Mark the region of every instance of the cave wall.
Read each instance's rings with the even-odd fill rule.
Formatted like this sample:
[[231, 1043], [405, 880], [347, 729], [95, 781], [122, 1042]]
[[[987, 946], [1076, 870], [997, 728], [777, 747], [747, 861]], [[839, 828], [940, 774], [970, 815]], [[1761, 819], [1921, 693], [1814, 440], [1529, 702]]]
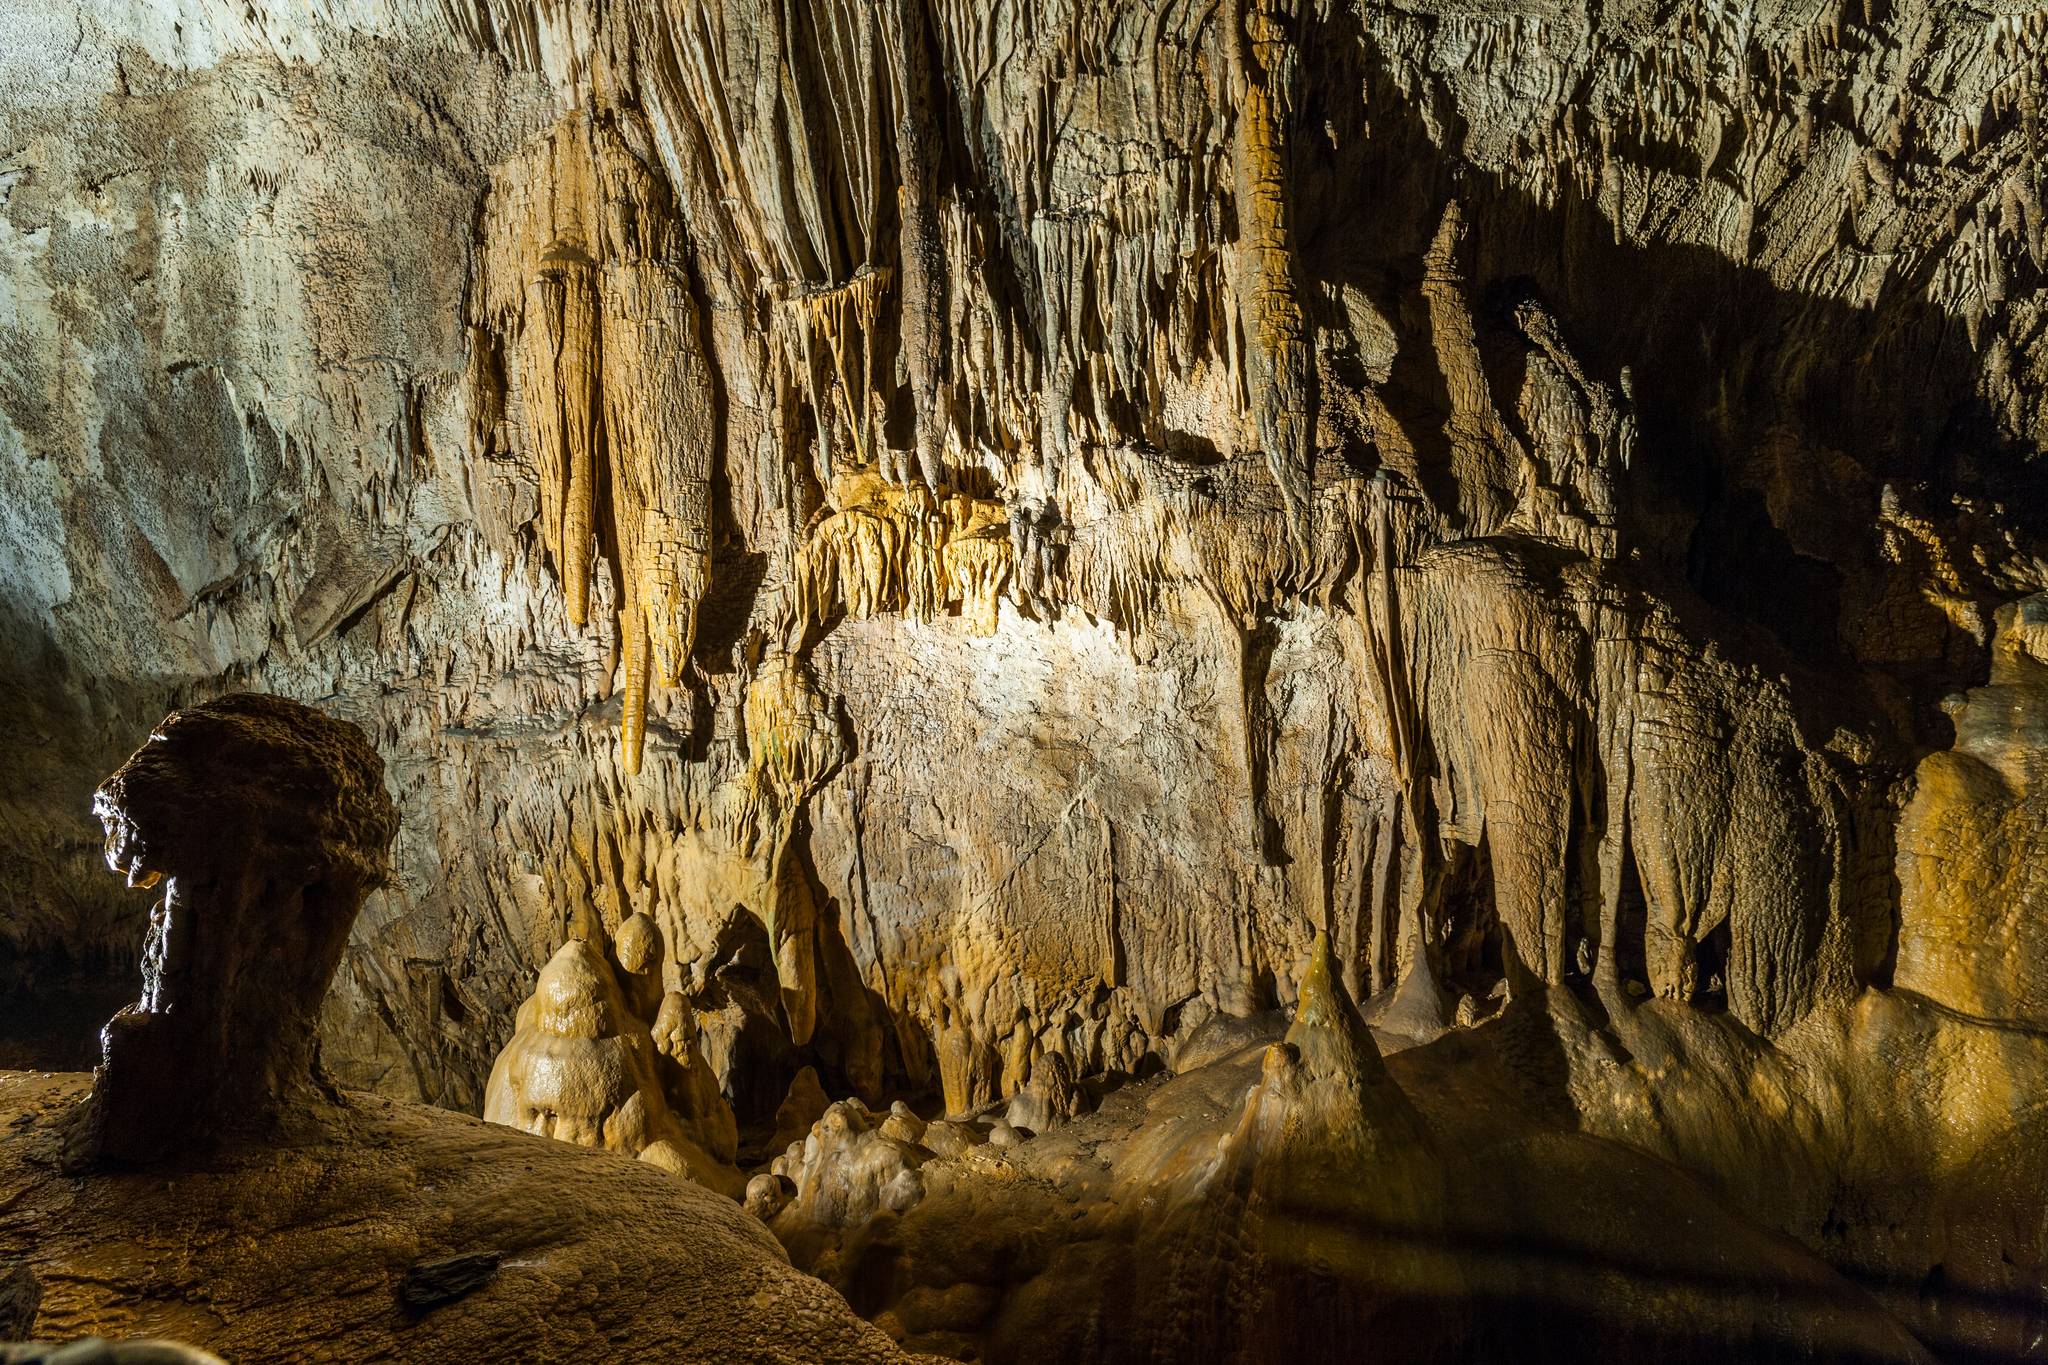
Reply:
[[1064, 1052], [1077, 1072], [1145, 1068], [1206, 1017], [1289, 1001], [1308, 939], [1326, 929], [1360, 995], [1392, 985], [1419, 954], [1478, 999], [1514, 957], [1552, 981], [1594, 976], [1731, 1014], [1766, 1037], [1898, 970], [1942, 997], [1941, 948], [1980, 933], [1985, 900], [2024, 927], [2030, 798], [2008, 777], [2004, 863], [1962, 886], [1915, 861], [1974, 838], [1925, 777], [1973, 737], [1944, 698], [1995, 678], [1994, 612], [2048, 586], [2048, 325], [2038, 115], [2048, 22], [2039, 6], [1865, 5], [889, 4], [855, 11], [693, 3], [39, 6], [20, 0], [0, 67], [0, 479], [0, 751], [0, 939], [24, 968], [132, 952], [140, 910], [101, 875], [84, 796], [167, 705], [239, 686], [285, 691], [361, 723], [380, 747], [402, 814], [395, 885], [367, 907], [329, 1010], [327, 1059], [347, 1080], [470, 1109], [534, 974], [561, 943], [646, 911], [727, 1075], [816, 1061], [837, 1089], [934, 1086], [954, 1109], [1013, 1090], [1036, 1052]]

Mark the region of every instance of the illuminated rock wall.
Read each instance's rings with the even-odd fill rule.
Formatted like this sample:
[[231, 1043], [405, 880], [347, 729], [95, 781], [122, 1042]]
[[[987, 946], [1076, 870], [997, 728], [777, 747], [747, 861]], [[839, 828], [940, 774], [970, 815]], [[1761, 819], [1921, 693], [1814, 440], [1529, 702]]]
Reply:
[[[330, 1008], [327, 1057], [349, 1080], [473, 1110], [540, 968], [572, 937], [603, 947], [637, 913], [659, 926], [660, 974], [743, 1117], [765, 1116], [806, 1062], [839, 1094], [929, 1086], [954, 1110], [1013, 1094], [1048, 1053], [1077, 1075], [1149, 1067], [1209, 1018], [1287, 1003], [1318, 931], [1361, 1000], [1423, 966], [1470, 1018], [1508, 967], [1728, 1013], [1766, 1038], [1891, 976], [1967, 1013], [2039, 1019], [2038, 832], [2010, 689], [2033, 686], [2029, 608], [1993, 643], [1998, 608], [2048, 588], [2048, 317], [2037, 122], [2048, 30], [2038, 7], [1620, 7], [1287, 4], [791, 7], [689, 2], [40, 7], [18, 0], [0, 73], [0, 292], [17, 320], [0, 343], [0, 763], [0, 936], [24, 959], [132, 951], [137, 914], [102, 885], [85, 793], [169, 702], [255, 685], [355, 719], [379, 744], [402, 815], [397, 884], [367, 906]], [[1988, 934], [2013, 947], [1996, 972], [1949, 960]]]

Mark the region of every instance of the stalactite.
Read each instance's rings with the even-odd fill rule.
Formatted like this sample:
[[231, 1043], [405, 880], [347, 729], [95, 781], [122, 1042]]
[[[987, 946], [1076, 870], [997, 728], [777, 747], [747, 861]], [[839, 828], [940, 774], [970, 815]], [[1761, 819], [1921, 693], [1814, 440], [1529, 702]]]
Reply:
[[[484, 224], [478, 295], [479, 333], [505, 335], [537, 486], [539, 539], [561, 582], [567, 615], [579, 627], [591, 616], [591, 562], [601, 552], [617, 575], [617, 642], [623, 673], [622, 764], [629, 775], [640, 771], [649, 689], [681, 684], [695, 638], [697, 606], [710, 587], [711, 485], [717, 453], [710, 362], [687, 270], [679, 255], [673, 208], [654, 172], [631, 153], [616, 126], [571, 113], [529, 154], [501, 173]], [[495, 375], [479, 364], [470, 377], [480, 401], [493, 399]], [[608, 532], [601, 537], [595, 502], [601, 485], [610, 491]], [[519, 296], [510, 284], [523, 276], [529, 281]]]
[[639, 772], [649, 683], [671, 688], [680, 685], [695, 640], [697, 607], [710, 585], [711, 480], [715, 456], [711, 379], [687, 282], [675, 268], [640, 260], [607, 268], [604, 275], [604, 389], [608, 467], [618, 568], [622, 583], [619, 629], [626, 681], [621, 737], [625, 771]]
[[598, 399], [599, 335], [594, 264], [581, 246], [562, 240], [549, 248], [527, 291], [527, 316], [519, 342], [530, 413], [541, 501], [541, 539], [562, 580], [569, 621], [581, 626], [587, 618], [600, 409]]
[[[533, 162], [521, 208], [503, 172], [485, 226], [520, 216], [526, 265], [555, 240], [584, 243], [599, 272], [600, 485], [612, 478], [630, 767], [665, 628], [685, 640], [697, 587], [674, 591], [626, 540], [708, 547], [656, 518], [689, 502], [618, 484], [611, 272], [642, 260], [693, 269], [722, 394], [734, 535], [764, 572], [739, 655], [777, 640], [860, 727], [939, 726], [923, 697], [869, 698], [881, 639], [928, 644], [935, 683], [990, 688], [978, 668], [1114, 643], [1148, 679], [1239, 666], [1216, 783], [1306, 783], [1325, 793], [1320, 835], [1288, 799], [1251, 809], [1257, 857], [1233, 852], [1217, 914], [1236, 917], [1227, 951], [1196, 928], [1186, 938], [1256, 984], [1224, 987], [1145, 938], [1172, 919], [1143, 888], [1193, 835], [1167, 818], [1114, 833], [1128, 891], [1110, 897], [1120, 964], [1102, 1006], [1043, 984], [1005, 931], [998, 948], [903, 900], [991, 839], [1036, 840], [1039, 821], [976, 792], [873, 883], [861, 850], [859, 970], [886, 987], [899, 1037], [946, 1039], [960, 1092], [997, 1094], [1065, 1010], [1092, 1066], [1145, 1054], [1162, 1025], [1161, 979], [1252, 1010], [1272, 999], [1257, 974], [1300, 955], [1282, 904], [1336, 928], [1349, 980], [1463, 984], [1505, 946], [1551, 982], [1588, 969], [1605, 998], [1700, 997], [1715, 960], [1731, 1014], [1775, 1034], [1848, 979], [1835, 941], [1864, 932], [1815, 888], [1848, 855], [1818, 746], [1787, 719], [1784, 687], [1697, 644], [1671, 610], [1636, 470], [1628, 349], [1647, 345], [1583, 270], [1657, 256], [1682, 266], [1652, 308], [1690, 307], [1709, 257], [1741, 270], [1738, 310], [1779, 289], [1828, 307], [1898, 308], [1897, 279], [1987, 347], [2004, 430], [2023, 429], [2025, 264], [2044, 232], [2020, 123], [2029, 114], [2024, 26], [2001, 22], [1939, 72], [1903, 55], [1927, 87], [1910, 106], [1832, 38], [1834, 20], [1678, 10], [1609, 47], [1589, 47], [1575, 19], [1374, 12], [1359, 35], [1291, 2], [1066, 8], [1055, 23], [957, 2], [761, 14], [682, 1], [606, 17], [622, 37], [575, 93], [584, 108]], [[532, 385], [517, 272], [491, 272], [477, 320], [506, 358], [500, 442], [535, 465], [534, 412], [562, 408], [554, 370]], [[821, 1042], [810, 904], [789, 882], [739, 898], [773, 920], [789, 1020]], [[1347, 699], [1318, 719], [1282, 659], [1333, 619], [1352, 632]], [[1004, 866], [971, 866], [976, 922], [997, 921], [1050, 892]], [[1770, 438], [1723, 474], [1767, 489], [1773, 523], [1801, 505]], [[713, 828], [694, 802], [733, 781], [715, 738], [690, 764], [690, 828]], [[1917, 195], [1953, 205], [1942, 249], [1907, 260]], [[1779, 380], [1722, 350], [1724, 416]], [[841, 619], [957, 613], [961, 630], [843, 630]], [[1852, 251], [1783, 216], [1788, 203], [1834, 205]], [[505, 666], [510, 648], [465, 655], [444, 671], [458, 688]], [[1963, 632], [1976, 606], [1947, 578], [1935, 606]], [[1281, 870], [1307, 849], [1345, 861], [1346, 874]], [[1744, 826], [1727, 813], [1760, 791], [1779, 820]], [[1300, 734], [1342, 728], [1343, 771]], [[919, 999], [919, 972], [954, 972], [943, 1003]], [[1573, 245], [1554, 272], [1535, 257], [1550, 233]], [[565, 476], [537, 521], [567, 527]], [[594, 861], [578, 888], [638, 876]], [[1741, 870], [1771, 860], [1788, 870], [1779, 889]], [[1270, 669], [1245, 650], [1247, 629], [1278, 650]], [[436, 709], [454, 724], [484, 710], [467, 698]], [[1413, 168], [1456, 155], [1453, 184]], [[635, 165], [674, 186], [650, 199]], [[548, 647], [536, 615], [517, 648]], [[830, 857], [836, 829], [797, 853]], [[1657, 392], [1691, 382], [1667, 362]], [[903, 782], [877, 757], [876, 791]], [[1044, 993], [1011, 999], [1012, 974]]]
[[893, 0], [888, 26], [894, 50], [891, 68], [896, 77], [892, 101], [896, 116], [896, 151], [901, 180], [899, 191], [899, 230], [901, 323], [899, 330], [914, 406], [917, 474], [935, 490], [945, 483], [944, 453], [950, 422], [947, 353], [944, 334], [946, 263], [939, 225], [937, 172], [940, 149], [930, 47], [923, 0]]
[[1232, 60], [1242, 104], [1237, 113], [1235, 158], [1241, 250], [1249, 279], [1239, 304], [1249, 350], [1251, 397], [1261, 440], [1287, 510], [1290, 531], [1299, 546], [1307, 547], [1316, 449], [1312, 349], [1296, 276], [1290, 160], [1295, 83], [1299, 61], [1294, 30], [1299, 20], [1287, 0], [1230, 0], [1236, 13], [1231, 28]]
[[[794, 325], [809, 402], [822, 428], [834, 406], [847, 431], [856, 468], [879, 462], [874, 429], [876, 328], [881, 316], [882, 301], [895, 277], [888, 267], [864, 269], [845, 284], [797, 293], [787, 301], [782, 312]], [[821, 343], [828, 357], [829, 373], [824, 394], [811, 381], [813, 347]], [[839, 463], [828, 448], [822, 451], [821, 479], [829, 481]]]
[[961, 607], [976, 635], [995, 633], [999, 600], [1013, 574], [1014, 554], [1002, 505], [956, 493], [935, 496], [923, 487], [897, 488], [869, 473], [853, 472], [837, 478], [832, 499], [837, 509], [810, 530], [795, 557], [788, 605], [791, 631], [803, 632], [842, 612], [860, 619], [899, 610], [927, 622], [952, 605]]

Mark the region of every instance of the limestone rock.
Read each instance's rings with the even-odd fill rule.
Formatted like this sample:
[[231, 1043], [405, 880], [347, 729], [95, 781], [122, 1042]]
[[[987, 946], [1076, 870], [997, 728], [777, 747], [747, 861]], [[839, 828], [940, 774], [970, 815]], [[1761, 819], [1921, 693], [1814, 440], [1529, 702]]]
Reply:
[[147, 1338], [116, 1341], [88, 1337], [72, 1343], [0, 1343], [0, 1360], [10, 1365], [92, 1365], [222, 1365], [218, 1356], [181, 1343]]
[[[833, 1291], [791, 1268], [773, 1240], [731, 1200], [633, 1161], [425, 1107], [359, 1096], [346, 1123], [301, 1130], [279, 1143], [237, 1146], [166, 1171], [113, 1173], [80, 1183], [54, 1175], [55, 1117], [85, 1093], [86, 1077], [0, 1076], [0, 1180], [13, 1195], [0, 1217], [0, 1239], [23, 1246], [48, 1287], [36, 1328], [42, 1337], [159, 1335], [197, 1343], [224, 1359], [247, 1363], [304, 1359], [309, 1345], [335, 1356], [454, 1360], [586, 1355], [625, 1361], [883, 1362], [912, 1360], [856, 1317]], [[419, 1261], [495, 1249], [499, 1268], [483, 1285], [421, 1313], [401, 1308], [398, 1290]]]
[[[544, 1122], [683, 1165], [808, 1138], [828, 1091], [873, 1105], [848, 1158], [921, 1147], [923, 1197], [895, 1211], [888, 1160], [851, 1182], [817, 1262], [891, 1330], [961, 1355], [1199, 1354], [1217, 1295], [1297, 1283], [1415, 1309], [1398, 1327], [1305, 1314], [1332, 1331], [1485, 1359], [1552, 1302], [1559, 1350], [1601, 1357], [1799, 1347], [1784, 1303], [1821, 1304], [1812, 1353], [1913, 1358], [1902, 1325], [1960, 1354], [2033, 1350], [2041, 1283], [2036, 1191], [2040, 939], [2039, 602], [2048, 588], [2048, 235], [2038, 146], [2048, 29], [2032, 3], [1618, 5], [1527, 0], [1055, 0], [776, 6], [744, 0], [388, 0], [356, 5], [0, 1], [0, 837], [0, 991], [35, 1002], [58, 976], [120, 979], [150, 940], [142, 903], [97, 876], [91, 790], [163, 711], [251, 688], [306, 700], [366, 735], [402, 821], [320, 1012], [322, 1058], [337, 1081], [475, 1113], [513, 1089], [562, 1101]], [[1450, 1334], [1341, 1229], [1300, 1240], [1334, 1263], [1263, 1280], [1273, 1228], [1230, 1242], [1232, 1210], [1318, 1207], [1289, 1174], [1413, 1157], [1375, 1057], [1421, 1119], [1457, 1236], [1546, 1239], [1602, 1273], [1455, 1264]], [[568, 977], [591, 1022], [542, 1031], [536, 1002]], [[1785, 1296], [1716, 1300], [1697, 1288], [1756, 1265]], [[1814, 1257], [1890, 1289], [1877, 1312]], [[1695, 1219], [1698, 1241], [1639, 1235]]]
[[93, 1161], [141, 1162], [192, 1151], [224, 1137], [263, 1133], [330, 1084], [318, 1072], [316, 1019], [364, 897], [384, 880], [398, 816], [384, 786], [384, 765], [357, 729], [287, 699], [259, 694], [236, 694], [167, 715], [142, 746], [95, 792], [94, 807], [106, 830], [106, 863], [132, 886], [163, 887], [144, 950], [141, 999], [108, 1021], [91, 1099], [81, 1117], [81, 1157]]
[[0, 1279], [0, 1335], [9, 1340], [22, 1340], [32, 1331], [41, 1300], [42, 1290], [36, 1275], [25, 1263], [14, 1261], [9, 1263]]
[[632, 1012], [606, 962], [588, 942], [572, 939], [557, 952], [541, 973], [534, 995], [520, 1011], [517, 1030], [494, 1066], [486, 1093], [484, 1118], [542, 1136], [635, 1157], [737, 1197], [744, 1183], [735, 1170], [705, 1149], [724, 1147], [728, 1163], [733, 1153], [730, 1112], [706, 1117], [688, 1129], [670, 1107], [658, 1070], [656, 1044], [647, 1024]]
[[776, 1112], [771, 1147], [779, 1150], [801, 1142], [828, 1110], [831, 1100], [825, 1092], [814, 1068], [807, 1066], [800, 1070], [790, 1084], [788, 1091]]
[[[1015, 1095], [1035, 1044], [1083, 1076], [1158, 1066], [1201, 1019], [1283, 1006], [1317, 928], [1362, 1004], [1406, 977], [1418, 942], [1443, 991], [1486, 999], [1506, 933], [1540, 979], [1725, 1009], [1772, 1038], [1890, 971], [1897, 792], [1921, 754], [1947, 746], [1935, 702], [1984, 682], [1995, 611], [2048, 586], [2039, 522], [2042, 213], [2023, 112], [2038, 95], [2039, 24], [1926, 0], [1823, 20], [1758, 7], [1626, 17], [1593, 7], [1082, 6], [1058, 23], [948, 2], [829, 12], [792, 27], [757, 6], [391, 4], [357, 12], [257, 4], [162, 22], [131, 5], [21, 8], [0, 88], [10, 147], [0, 246], [25, 345], [0, 378], [8, 574], [5, 729], [6, 941], [34, 960], [135, 951], [138, 916], [76, 873], [93, 851], [82, 796], [163, 706], [247, 685], [322, 700], [372, 736], [404, 816], [390, 891], [368, 901], [327, 1014], [329, 1062], [347, 1079], [474, 1110], [533, 978], [562, 943], [646, 915], [662, 928], [661, 984], [719, 1023], [706, 1058], [753, 1122], [805, 1063], [873, 1098], [934, 1079], [960, 1114]], [[766, 930], [771, 965], [738, 957], [736, 907]]]
[[795, 1189], [787, 1206], [776, 1215], [775, 1224], [787, 1238], [808, 1230], [836, 1230], [857, 1227], [884, 1210], [900, 1213], [916, 1204], [926, 1192], [918, 1171], [931, 1153], [884, 1130], [886, 1125], [856, 1100], [834, 1102], [806, 1136], [775, 1164], [774, 1174], [789, 1180]]
[[1896, 984], [1970, 1016], [2048, 1028], [2048, 876], [2039, 853], [2048, 841], [2048, 596], [2037, 595], [1999, 609], [1988, 685], [1970, 690], [1951, 711], [1956, 734], [1954, 747], [1922, 759], [1898, 832], [1901, 907]]
[[1004, 1119], [1011, 1127], [1036, 1134], [1050, 1131], [1086, 1110], [1086, 1096], [1076, 1088], [1070, 1067], [1062, 1053], [1043, 1053], [1031, 1063], [1028, 1078], [1004, 1111]]

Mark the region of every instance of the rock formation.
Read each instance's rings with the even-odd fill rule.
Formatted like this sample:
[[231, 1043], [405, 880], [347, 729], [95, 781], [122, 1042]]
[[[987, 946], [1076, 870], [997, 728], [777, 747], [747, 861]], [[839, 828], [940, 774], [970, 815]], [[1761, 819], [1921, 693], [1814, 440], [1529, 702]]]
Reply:
[[1924, 757], [1898, 830], [1901, 903], [1896, 984], [1971, 1017], [2048, 1028], [2048, 920], [2039, 912], [2048, 899], [2040, 851], [2048, 837], [2048, 597], [2039, 595], [2002, 606], [1995, 618], [1988, 683], [1950, 700], [1946, 708], [1955, 726], [1955, 745]]
[[[606, 961], [586, 942], [571, 939], [542, 970], [533, 998], [519, 1011], [518, 1028], [495, 1065], [486, 1092], [484, 1117], [531, 1133], [632, 1156], [714, 1188], [739, 1188], [738, 1175], [728, 1165], [735, 1153], [731, 1111], [714, 1091], [701, 1124], [686, 1125], [671, 1107], [657, 1065], [657, 1043], [650, 1029], [632, 1013]], [[662, 1055], [701, 1075], [704, 1067], [675, 1011], [669, 1011]]]
[[[1504, 935], [1537, 973], [1722, 1007], [1772, 1037], [1891, 971], [1893, 828], [1919, 759], [1947, 746], [1941, 698], [1985, 683], [1995, 610], [2048, 584], [2038, 533], [2040, 194], [2029, 136], [2043, 41], [2026, 8], [1958, 21], [1929, 2], [1860, 13], [1663, 15], [1266, 3], [985, 13], [968, 5], [770, 15], [745, 5], [400, 5], [322, 17], [258, 5], [158, 26], [96, 0], [31, 23], [6, 74], [8, 275], [30, 348], [121, 380], [71, 389], [27, 358], [7, 372], [12, 713], [8, 943], [47, 967], [133, 952], [140, 930], [79, 875], [78, 795], [162, 702], [244, 685], [331, 699], [379, 744], [409, 829], [349, 951], [327, 1051], [346, 1079], [473, 1109], [534, 976], [589, 908], [602, 935], [637, 913], [663, 926], [664, 977], [780, 1074], [720, 1083], [772, 1100], [808, 1060], [864, 1094], [925, 1085], [949, 1048], [981, 1096], [1014, 1093], [1009, 1056], [1058, 1051], [1076, 1076], [1163, 1060], [1203, 1018], [1281, 1005], [1318, 929], [1361, 999], [1405, 977], [1418, 950], [1440, 981], [1495, 973]], [[813, 790], [764, 810], [751, 697], [800, 676], [834, 736]], [[179, 120], [209, 130], [137, 174], [105, 179], [148, 128]], [[58, 223], [108, 223], [119, 251], [41, 246]], [[743, 951], [735, 905], [765, 927], [775, 981]], [[335, 198], [394, 158], [404, 182]], [[39, 61], [75, 71], [61, 94], [32, 79]], [[86, 315], [55, 298], [130, 299]]]
[[94, 808], [106, 831], [106, 864], [134, 887], [163, 886], [143, 952], [141, 999], [109, 1021], [102, 1035], [104, 1054], [82, 1124], [83, 1155], [92, 1160], [144, 1161], [202, 1148], [223, 1135], [261, 1133], [325, 1085], [316, 1055], [318, 1014], [365, 895], [383, 881], [398, 817], [383, 784], [384, 765], [356, 728], [282, 697], [233, 694], [168, 715], [144, 743], [95, 793]]
[[225, 1361], [251, 1362], [384, 1356], [439, 1361], [579, 1356], [628, 1361], [899, 1362], [914, 1360], [853, 1315], [839, 1295], [791, 1267], [769, 1234], [733, 1201], [638, 1161], [515, 1132], [497, 1124], [373, 1096], [352, 1096], [345, 1124], [303, 1128], [277, 1143], [231, 1145], [208, 1159], [73, 1180], [56, 1174], [66, 1112], [85, 1091], [86, 1077], [7, 1073], [0, 1081], [0, 1176], [11, 1196], [0, 1216], [0, 1244], [28, 1256], [47, 1288], [33, 1334], [40, 1339], [159, 1336], [200, 1344]]
[[[1697, 1361], [1925, 1361], [1932, 1358], [1899, 1319], [1958, 1314], [1990, 1349], [2019, 1360], [2029, 1321], [2016, 1298], [1988, 1288], [1982, 1261], [1934, 1294], [1891, 1266], [1859, 1265], [1859, 1280], [1904, 1288], [1884, 1300], [1736, 1211], [1831, 1199], [1866, 1206], [1920, 1249], [1949, 1243], [1941, 1204], [1903, 1219], [1905, 1201], [1996, 1186], [2018, 1203], [2044, 1170], [2032, 1153], [1987, 1182], [1987, 1168], [1939, 1176], [1902, 1146], [1851, 1155], [1834, 1144], [1860, 1129], [1853, 1112], [1892, 1080], [1842, 1057], [1906, 1042], [1931, 1060], [1930, 1018], [1853, 1021], [1846, 1038], [1801, 1050], [1820, 1082], [1806, 1089], [1794, 1066], [1746, 1082], [1780, 1087], [1748, 1126], [1713, 1119], [1734, 1097], [1700, 1089], [1743, 1038], [1718, 1017], [1651, 1005], [1615, 1036], [1526, 976], [1524, 992], [1484, 1026], [1384, 1060], [1320, 943], [1303, 972], [1303, 1001], [1280, 1039], [1246, 1038], [1178, 1076], [1127, 1085], [1048, 1139], [997, 1142], [1002, 1124], [962, 1144], [893, 1115], [883, 1122], [845, 1101], [749, 1197], [801, 1263], [842, 1288], [859, 1311], [918, 1349], [991, 1360], [1192, 1358], [1250, 1362], [1352, 1359], [1362, 1339], [1398, 1358], [1484, 1361], [1609, 1356]], [[1946, 1126], [1975, 1136], [1947, 1150], [2002, 1151], [2024, 1124], [1979, 1113]], [[1692, 1149], [1685, 1164], [1728, 1176], [1713, 1190], [1643, 1152], [1738, 1137], [1749, 1151]], [[2015, 1229], [2011, 1285], [2040, 1263], [2037, 1233]], [[2037, 1078], [2048, 1054], [2029, 1046], [2011, 1064]], [[1838, 1172], [1831, 1189], [1807, 1163]]]
[[223, 1365], [218, 1356], [179, 1343], [150, 1339], [119, 1341], [88, 1338], [73, 1343], [0, 1343], [0, 1360], [9, 1365]]
[[[1690, 1313], [1704, 1352], [1966, 1353], [2023, 1359], [2047, 1317], [2035, 1178], [2044, 997], [2041, 767], [2048, 554], [2048, 221], [2040, 146], [2048, 20], [2039, 0], [1626, 4], [1541, 0], [886, 0], [866, 7], [695, 0], [0, 1], [0, 768], [0, 990], [108, 981], [179, 938], [187, 868], [157, 930], [101, 876], [90, 792], [155, 716], [250, 688], [305, 700], [367, 735], [401, 820], [384, 882], [350, 873], [365, 899], [318, 1026], [333, 1081], [641, 1156], [746, 1197], [801, 1260], [899, 1338], [957, 1355], [1185, 1353], [1166, 1304], [1308, 1302], [1277, 1335], [1204, 1328], [1247, 1359], [1373, 1331], [1474, 1358], [1545, 1300], [1585, 1351], [1680, 1354]], [[1547, 1238], [1601, 1269], [1576, 1281], [1518, 1256], [1405, 1271], [1339, 1229], [1390, 1219], [1422, 1242]], [[1384, 1161], [1443, 1200], [1323, 1202], [1332, 1174]], [[1700, 1288], [1748, 1260], [1823, 1318]], [[307, 1063], [296, 1050], [212, 1112], [259, 1113]], [[1586, 1231], [1698, 1219], [1699, 1244], [1651, 1250]], [[1306, 1270], [1272, 1259], [1297, 1214], [1331, 1224]], [[1210, 1263], [1157, 1250], [1229, 1225], [1250, 1229]], [[1107, 1277], [1160, 1276], [1090, 1318]]]
[[[109, 865], [134, 885], [165, 883], [144, 965], [143, 999], [107, 1025], [105, 1063], [90, 1077], [1, 1073], [0, 1245], [16, 1256], [8, 1300], [44, 1336], [182, 1337], [236, 1360], [395, 1357], [456, 1360], [598, 1353], [630, 1360], [892, 1361], [906, 1359], [823, 1286], [791, 1269], [773, 1242], [729, 1200], [630, 1163], [432, 1109], [332, 1091], [314, 1061], [315, 1017], [366, 889], [380, 877], [396, 823], [379, 760], [355, 727], [283, 698], [241, 693], [170, 714], [99, 792]], [[544, 975], [526, 1036], [507, 1050], [507, 1106], [552, 1105], [541, 1132], [639, 1154], [644, 1162], [715, 1179], [717, 1165], [684, 1137], [652, 1081], [652, 1040], [614, 1027], [627, 1014], [610, 971], [587, 945], [572, 941]], [[54, 1359], [215, 1360], [217, 1356], [131, 1342], [108, 1351], [75, 1342]]]

